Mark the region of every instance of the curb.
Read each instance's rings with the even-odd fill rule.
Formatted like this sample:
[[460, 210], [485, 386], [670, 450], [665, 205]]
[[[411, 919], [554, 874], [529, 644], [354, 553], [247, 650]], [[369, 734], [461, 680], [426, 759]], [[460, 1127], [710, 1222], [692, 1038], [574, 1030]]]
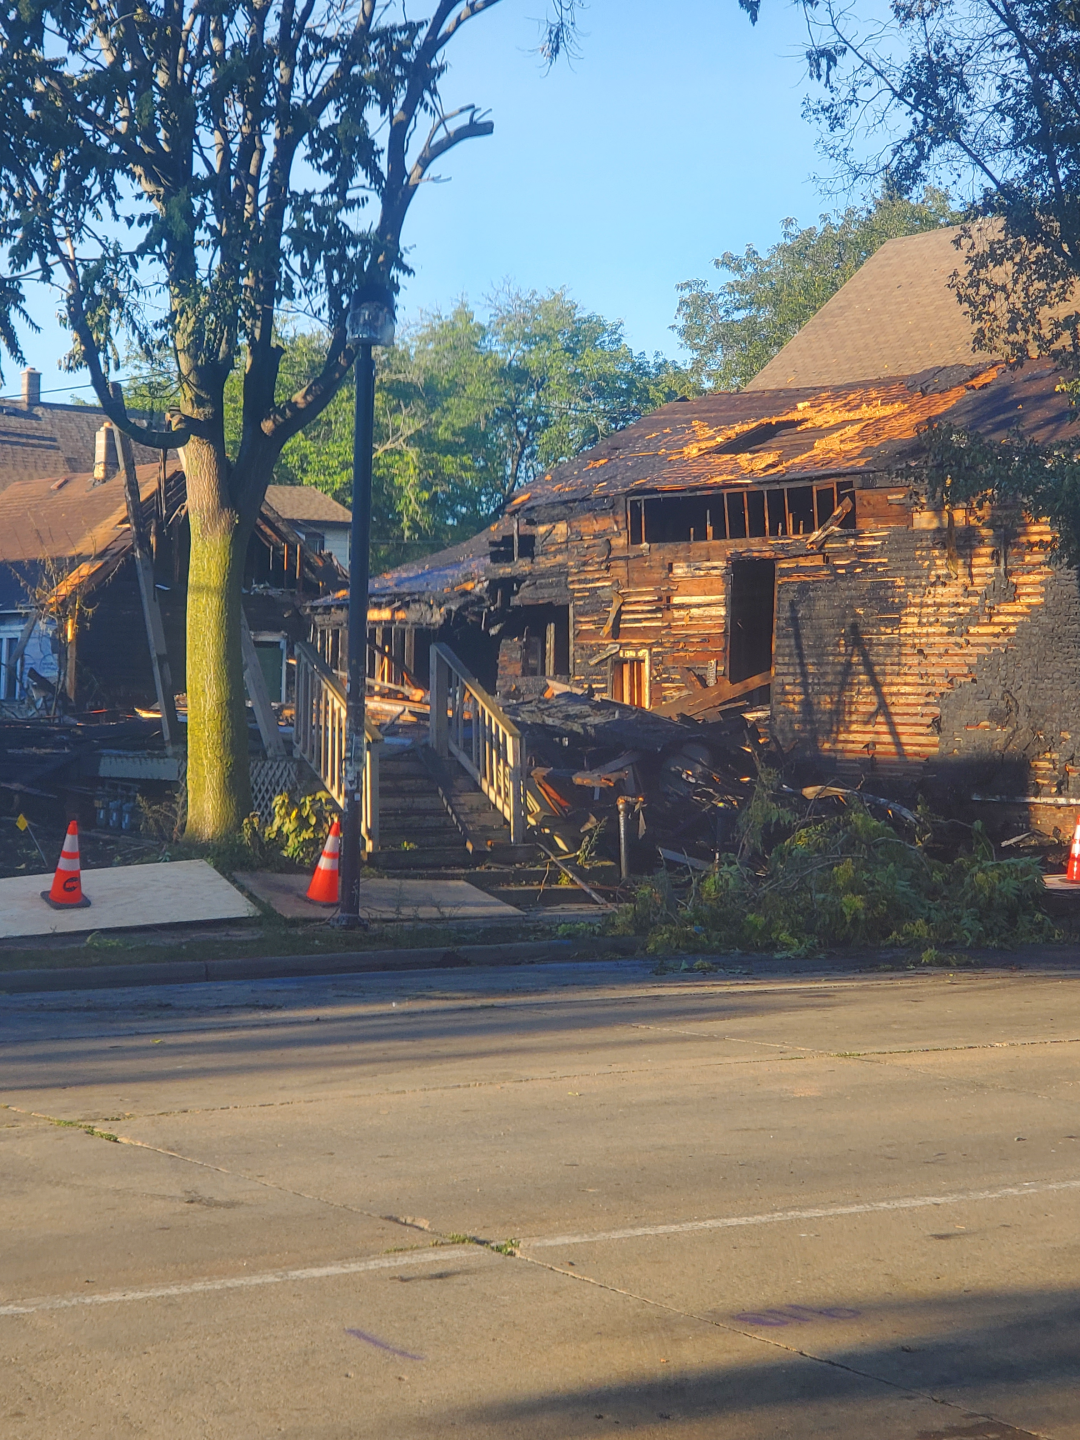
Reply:
[[498, 966], [602, 958], [625, 958], [633, 954], [636, 946], [618, 938], [593, 937], [588, 940], [588, 955], [582, 954], [581, 942], [562, 940], [485, 945], [346, 952], [326, 955], [310, 955], [34, 969], [0, 973], [0, 994], [249, 980], [292, 978], [480, 966]]

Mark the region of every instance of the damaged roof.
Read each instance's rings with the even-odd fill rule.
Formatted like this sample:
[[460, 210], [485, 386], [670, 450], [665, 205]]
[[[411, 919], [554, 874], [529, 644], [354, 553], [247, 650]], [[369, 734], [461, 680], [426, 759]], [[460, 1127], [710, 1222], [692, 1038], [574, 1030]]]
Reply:
[[[0, 610], [20, 610], [44, 584], [54, 605], [79, 588], [91, 588], [110, 576], [132, 547], [122, 474], [117, 470], [102, 481], [87, 473], [16, 481], [0, 491]], [[309, 549], [296, 529], [266, 502], [257, 521], [257, 531], [266, 543], [301, 548], [306, 567], [319, 584], [339, 586], [344, 572], [332, 555]], [[164, 487], [167, 515], [170, 519], [185, 501], [185, 476], [178, 462], [171, 458], [163, 477], [159, 451], [155, 460], [135, 467], [145, 518], [158, 502], [159, 490]]]
[[1047, 362], [1031, 362], [1013, 371], [1002, 365], [938, 367], [904, 379], [888, 379], [819, 388], [719, 392], [695, 400], [671, 402], [549, 473], [510, 503], [509, 512], [521, 514], [565, 501], [597, 501], [609, 496], [670, 491], [701, 491], [712, 487], [882, 471], [919, 458], [922, 431], [932, 422], [940, 419], [1002, 440], [1016, 426], [1043, 444], [1080, 433], [1071, 415], [1068, 398], [1058, 393], [1059, 373]]
[[[526, 521], [565, 504], [597, 505], [628, 494], [654, 494], [842, 475], [893, 474], [903, 466], [918, 463], [927, 424], [942, 420], [1002, 441], [1015, 429], [1044, 444], [1080, 437], [1067, 396], [1058, 392], [1059, 372], [1046, 362], [1030, 362], [1013, 370], [1002, 365], [938, 367], [907, 378], [828, 387], [718, 393], [665, 406], [546, 475], [512, 502], [505, 517], [465, 542], [376, 576], [369, 582], [373, 605], [418, 602], [456, 610], [493, 574], [492, 545], [507, 534], [514, 514]], [[315, 604], [342, 604], [342, 595]]]
[[[26, 604], [32, 592], [45, 581], [56, 600], [76, 588], [106, 577], [129, 550], [131, 540], [123, 482], [119, 474], [98, 482], [89, 474], [17, 481], [0, 491], [0, 609], [16, 609]], [[144, 507], [156, 497], [160, 481], [160, 461], [136, 466], [136, 474]], [[170, 491], [182, 474], [174, 463], [165, 479]]]
[[[488, 577], [490, 568], [489, 545], [504, 527], [497, 522], [492, 526], [467, 540], [442, 551], [405, 564], [371, 579], [369, 593], [376, 602], [381, 595], [422, 599], [435, 595], [464, 600]], [[341, 602], [340, 595], [315, 604], [328, 605]]]

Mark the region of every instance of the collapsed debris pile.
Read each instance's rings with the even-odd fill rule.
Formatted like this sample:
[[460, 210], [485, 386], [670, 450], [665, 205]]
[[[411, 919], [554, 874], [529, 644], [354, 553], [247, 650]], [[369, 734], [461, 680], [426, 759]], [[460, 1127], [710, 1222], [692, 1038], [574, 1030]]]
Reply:
[[659, 854], [709, 865], [731, 842], [738, 810], [751, 796], [759, 762], [768, 757], [769, 747], [753, 719], [741, 714], [709, 723], [684, 722], [609, 700], [598, 700], [568, 691], [539, 699], [505, 702], [505, 711], [523, 733], [526, 755], [526, 799], [531, 827], [564, 854], [597, 849], [613, 858], [618, 855], [617, 819], [619, 800], [633, 804], [631, 868], [640, 873], [654, 869]]

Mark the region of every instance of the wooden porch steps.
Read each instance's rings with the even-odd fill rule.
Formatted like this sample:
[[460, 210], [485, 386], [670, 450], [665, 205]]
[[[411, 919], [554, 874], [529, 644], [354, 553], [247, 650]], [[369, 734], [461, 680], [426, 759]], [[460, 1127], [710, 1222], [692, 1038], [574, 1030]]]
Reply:
[[501, 815], [456, 764], [439, 756], [427, 745], [417, 752], [420, 762], [430, 777], [475, 863], [518, 864], [537, 860], [536, 844], [511, 845], [509, 827]]
[[385, 747], [380, 758], [379, 795], [380, 848], [373, 860], [379, 870], [401, 872], [469, 869], [484, 863], [510, 864], [536, 858], [536, 846], [509, 846], [507, 824], [464, 775], [456, 776], [426, 748], [395, 751]]

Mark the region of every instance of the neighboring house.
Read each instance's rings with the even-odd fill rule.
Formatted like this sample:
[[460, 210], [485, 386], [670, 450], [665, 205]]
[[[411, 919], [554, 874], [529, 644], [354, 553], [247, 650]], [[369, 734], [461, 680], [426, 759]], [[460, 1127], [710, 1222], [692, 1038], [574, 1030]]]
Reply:
[[[147, 701], [155, 693], [136, 582], [130, 571], [131, 533], [122, 481], [115, 472], [103, 480], [86, 473], [11, 482], [0, 493], [0, 633], [4, 638], [3, 698], [8, 701], [32, 697], [54, 710], [57, 703], [40, 682], [65, 695], [67, 704]], [[174, 458], [164, 468], [159, 460], [135, 467], [145, 526], [151, 535], [164, 599], [182, 553], [183, 474]], [[167, 636], [182, 678], [182, 612], [177, 616], [166, 602]], [[28, 635], [27, 649], [16, 662], [15, 654], [22, 636]]]
[[267, 489], [265, 504], [294, 528], [312, 552], [327, 551], [346, 573], [349, 569], [351, 512], [315, 487], [303, 485], [269, 485]]
[[[655, 710], [713, 718], [732, 706], [766, 706], [775, 741], [813, 775], [952, 790], [965, 796], [1037, 797], [1031, 813], [1045, 829], [1080, 797], [1080, 602], [1075, 575], [1049, 564], [1051, 534], [1017, 513], [949, 512], [927, 508], [922, 483], [923, 431], [935, 419], [1004, 439], [1015, 428], [1044, 443], [1078, 433], [1054, 368], [1036, 361], [1014, 371], [972, 353], [970, 328], [946, 283], [958, 260], [949, 231], [888, 242], [744, 391], [669, 404], [546, 475], [513, 500], [500, 520], [473, 540], [372, 580], [369, 621], [376, 644], [368, 669], [390, 655], [386, 678], [423, 673], [431, 639], [446, 640], [486, 686], [506, 696], [539, 694], [554, 681]], [[332, 665], [344, 651], [345, 600], [329, 596], [308, 606], [320, 650]]]
[[[83, 436], [80, 468], [36, 478], [9, 478], [0, 452], [0, 700], [20, 711], [64, 708], [124, 710], [154, 702], [155, 686], [115, 432], [97, 411], [97, 429]], [[306, 629], [298, 608], [303, 601], [338, 590], [347, 578], [331, 553], [312, 548], [287, 520], [267, 505], [257, 521], [246, 562], [244, 605], [271, 701], [286, 699], [289, 650]], [[151, 550], [154, 588], [162, 620], [174, 691], [185, 691], [185, 610], [189, 542], [183, 469], [178, 456], [135, 447], [139, 457], [154, 457], [136, 466], [143, 528]]]
[[[93, 468], [98, 433], [106, 417], [96, 405], [56, 404], [41, 399], [41, 374], [30, 367], [22, 372], [20, 397], [0, 397], [0, 491], [18, 480], [35, 480], [88, 471]], [[160, 452], [135, 444], [135, 463], [140, 464], [158, 460]]]

